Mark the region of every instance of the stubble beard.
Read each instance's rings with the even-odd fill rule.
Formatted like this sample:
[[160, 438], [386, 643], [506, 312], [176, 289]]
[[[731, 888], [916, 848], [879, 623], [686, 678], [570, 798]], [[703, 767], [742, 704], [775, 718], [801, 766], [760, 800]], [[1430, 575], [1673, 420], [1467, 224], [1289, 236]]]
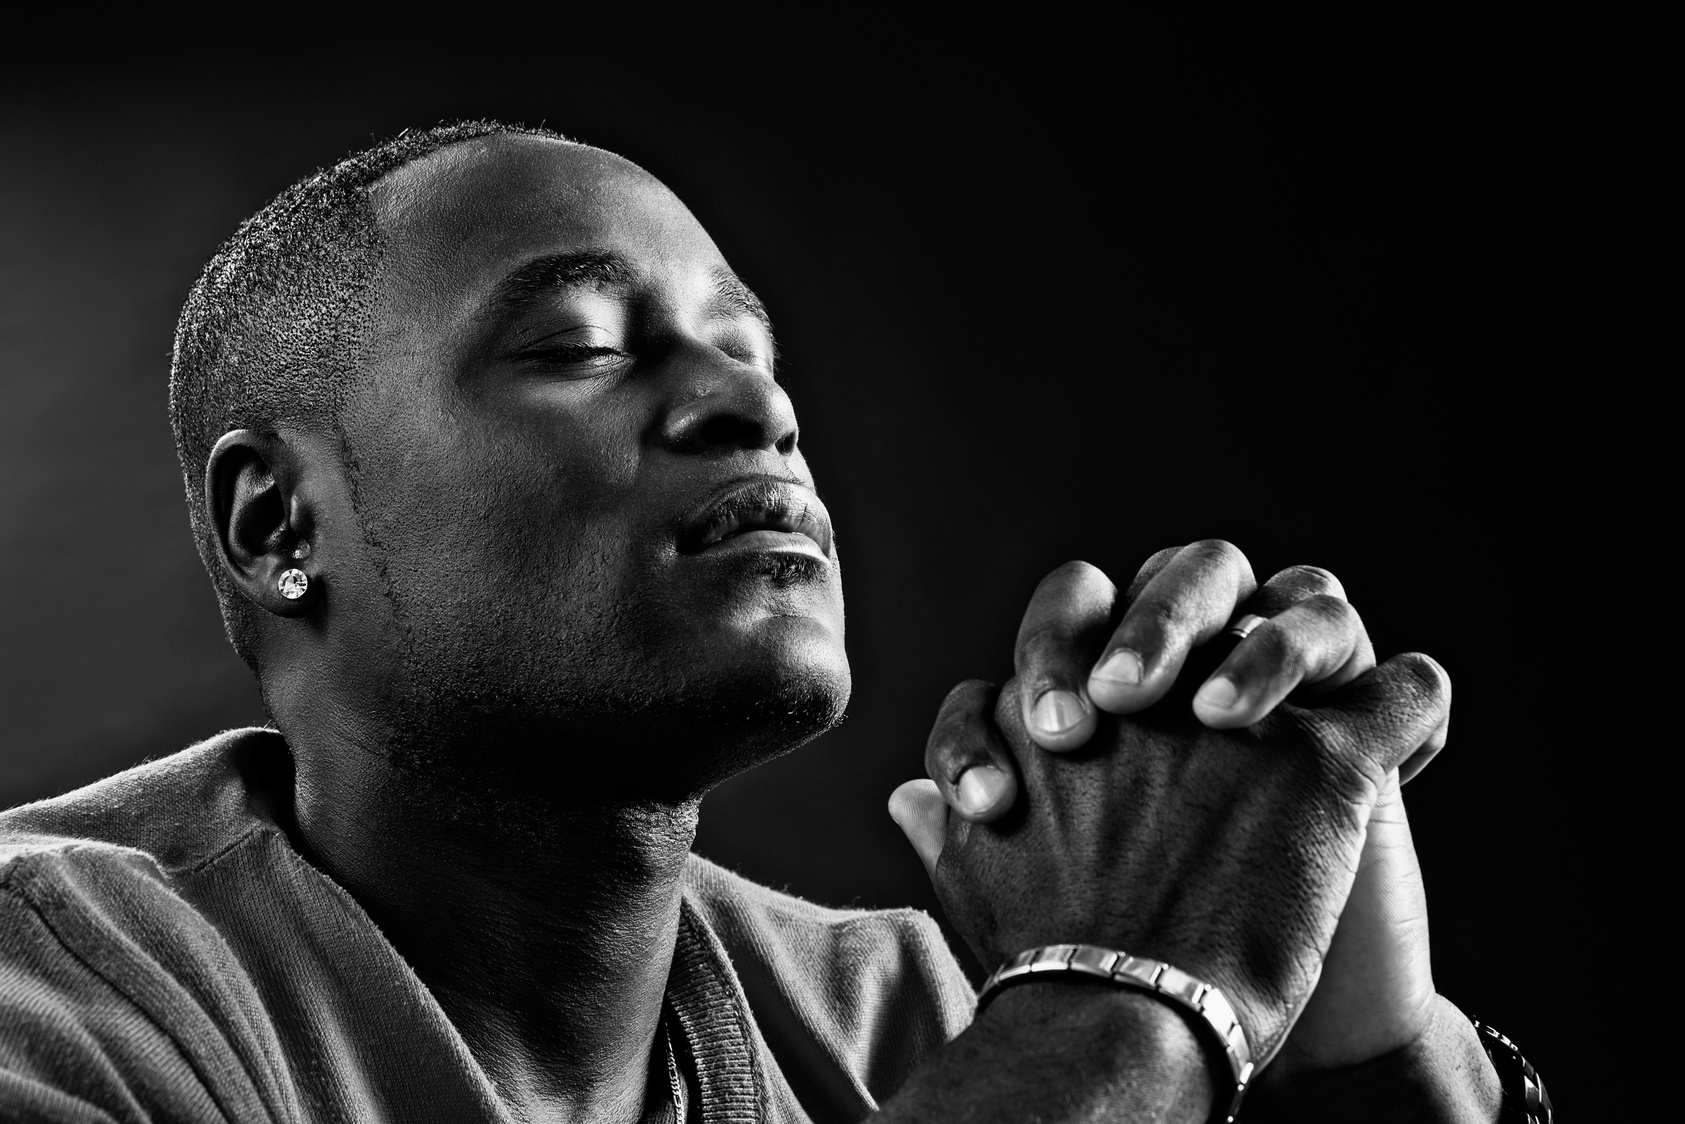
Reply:
[[[635, 604], [577, 623], [513, 660], [486, 657], [500, 647], [495, 631], [477, 646], [463, 640], [428, 646], [415, 628], [406, 629], [403, 697], [390, 713], [386, 753], [393, 765], [455, 802], [456, 814], [541, 833], [543, 825], [586, 808], [692, 806], [715, 784], [811, 741], [841, 722], [848, 699], [848, 679], [811, 666], [751, 662], [723, 670], [692, 666], [622, 637], [658, 635], [662, 622], [644, 621]], [[823, 563], [799, 557], [769, 559], [762, 576], [776, 584], [795, 585], [812, 579]]]

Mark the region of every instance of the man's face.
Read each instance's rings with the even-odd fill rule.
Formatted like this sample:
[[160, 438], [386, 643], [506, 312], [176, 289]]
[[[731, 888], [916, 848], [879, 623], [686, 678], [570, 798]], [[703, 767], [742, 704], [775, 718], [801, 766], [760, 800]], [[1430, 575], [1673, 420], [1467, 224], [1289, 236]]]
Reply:
[[494, 742], [498, 760], [444, 763], [605, 780], [703, 786], [822, 730], [839, 718], [849, 690], [840, 581], [830, 524], [799, 449], [791, 403], [773, 376], [773, 345], [763, 312], [690, 213], [667, 189], [628, 162], [596, 150], [533, 138], [500, 136], [457, 145], [398, 171], [376, 186], [375, 202], [389, 245], [373, 310], [368, 370], [343, 412], [359, 519], [369, 550], [358, 593], [387, 605], [383, 632], [399, 650], [404, 675], [387, 700], [409, 753], [437, 761], [447, 744]]

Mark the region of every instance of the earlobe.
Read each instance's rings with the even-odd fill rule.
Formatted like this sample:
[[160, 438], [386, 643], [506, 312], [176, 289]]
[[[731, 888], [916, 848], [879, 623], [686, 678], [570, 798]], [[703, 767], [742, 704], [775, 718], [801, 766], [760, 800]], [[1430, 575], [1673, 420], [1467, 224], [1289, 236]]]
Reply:
[[205, 502], [212, 521], [219, 560], [232, 584], [253, 604], [277, 616], [297, 617], [309, 612], [319, 593], [308, 560], [311, 554], [309, 509], [295, 489], [297, 473], [292, 450], [280, 436], [238, 429], [225, 434], [213, 448], [206, 466]]

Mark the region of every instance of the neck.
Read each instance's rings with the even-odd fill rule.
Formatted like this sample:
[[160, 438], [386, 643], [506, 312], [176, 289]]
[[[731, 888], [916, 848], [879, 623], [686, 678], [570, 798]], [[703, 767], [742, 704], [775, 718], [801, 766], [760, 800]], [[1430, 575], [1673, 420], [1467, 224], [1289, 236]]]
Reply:
[[296, 811], [301, 850], [356, 899], [429, 988], [518, 1117], [530, 1119], [633, 1121], [642, 1110], [677, 931], [681, 873], [696, 830], [697, 804], [620, 803], [521, 796], [489, 798], [462, 785], [427, 780], [364, 747], [299, 745], [290, 735], [297, 764]]

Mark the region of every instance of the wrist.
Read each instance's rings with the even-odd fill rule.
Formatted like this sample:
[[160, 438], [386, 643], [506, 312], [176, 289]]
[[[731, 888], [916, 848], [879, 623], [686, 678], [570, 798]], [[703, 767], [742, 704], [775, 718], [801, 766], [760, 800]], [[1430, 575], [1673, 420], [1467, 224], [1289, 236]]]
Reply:
[[1472, 1023], [1450, 1002], [1436, 995], [1429, 1023], [1417, 1039], [1388, 1053], [1354, 1065], [1322, 1069], [1298, 1069], [1283, 1078], [1266, 1069], [1249, 1093], [1246, 1117], [1251, 1122], [1290, 1121], [1300, 1124], [1320, 1124], [1360, 1119], [1382, 1124], [1393, 1121], [1448, 1121], [1490, 1124], [1499, 1119], [1502, 1097], [1500, 1085]]
[[[980, 1014], [973, 1029], [988, 1036], [1009, 1039], [1043, 1057], [1022, 1059], [1028, 1065], [1065, 1067], [1089, 1075], [1104, 1075], [1099, 1084], [1115, 1094], [1105, 1104], [1129, 1103], [1140, 1116], [1204, 1123], [1211, 1116], [1213, 1104], [1225, 1103], [1233, 1090], [1225, 1059], [1213, 1059], [1205, 1036], [1193, 1025], [1193, 1016], [1147, 993], [1063, 979], [1051, 979], [1002, 991]], [[1139, 1099], [1145, 1093], [1154, 1103], [1155, 1117]]]
[[1054, 1122], [1148, 1119], [1173, 1124], [1206, 1124], [1211, 1114], [1214, 1084], [1197, 1035], [1176, 1011], [1148, 996], [1063, 979], [1016, 988], [982, 1010], [971, 1026], [935, 1054], [884, 1105], [879, 1118], [886, 1124], [962, 1119], [980, 1124], [1016, 1124], [1029, 1119]]
[[1207, 1059], [1217, 1067], [1216, 1086], [1229, 1088], [1220, 1116], [1232, 1123], [1254, 1070], [1249, 1042], [1232, 1005], [1220, 990], [1163, 961], [1087, 944], [1057, 944], [1031, 947], [1008, 958], [985, 983], [979, 996], [979, 1008], [984, 1010], [995, 997], [1015, 986], [1063, 980], [1132, 990], [1169, 1006], [1205, 1041]]

